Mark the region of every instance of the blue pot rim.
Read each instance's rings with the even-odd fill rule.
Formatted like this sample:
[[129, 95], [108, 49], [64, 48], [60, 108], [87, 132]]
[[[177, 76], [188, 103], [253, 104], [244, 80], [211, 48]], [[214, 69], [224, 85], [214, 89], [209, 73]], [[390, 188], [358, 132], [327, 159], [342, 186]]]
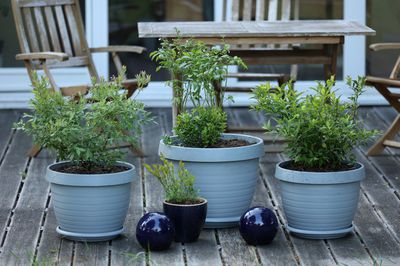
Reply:
[[278, 180], [291, 183], [308, 184], [340, 184], [358, 182], [365, 178], [365, 168], [363, 164], [357, 162], [358, 167], [354, 169], [342, 171], [322, 172], [317, 172], [301, 171], [293, 170], [282, 167], [282, 165], [287, 163], [290, 161], [284, 161], [276, 164], [275, 176]]
[[124, 184], [131, 183], [133, 179], [137, 176], [135, 166], [127, 162], [117, 161], [116, 165], [126, 166], [130, 169], [123, 171], [115, 173], [93, 174], [76, 174], [59, 172], [51, 168], [64, 164], [69, 164], [71, 161], [60, 161], [62, 162], [53, 163], [47, 167], [46, 175], [46, 179], [51, 183], [59, 185], [74, 186], [106, 186], [119, 185]]
[[163, 201], [163, 205], [164, 204], [176, 207], [180, 207], [184, 208], [187, 207], [191, 207], [200, 206], [208, 204], [208, 201], [204, 198], [200, 197], [197, 199], [203, 200], [203, 202], [194, 204], [177, 204], [168, 202], [165, 200]]
[[[251, 142], [252, 144], [245, 146], [236, 147], [214, 148], [182, 147], [184, 146], [168, 145], [167, 146], [161, 138], [159, 146], [159, 155], [163, 154], [167, 159], [196, 162], [220, 162], [241, 161], [255, 159], [262, 157], [264, 154], [264, 144], [262, 139], [254, 136], [239, 134], [231, 134], [223, 133], [221, 138], [228, 139], [233, 139], [235, 138], [245, 140]], [[177, 135], [170, 138], [176, 139]]]

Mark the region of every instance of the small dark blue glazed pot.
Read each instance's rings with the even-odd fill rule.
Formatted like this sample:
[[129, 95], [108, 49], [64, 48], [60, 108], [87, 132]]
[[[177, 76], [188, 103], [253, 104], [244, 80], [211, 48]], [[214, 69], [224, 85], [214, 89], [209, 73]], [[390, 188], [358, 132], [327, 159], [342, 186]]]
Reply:
[[163, 204], [163, 208], [166, 215], [171, 219], [174, 224], [175, 228], [175, 236], [174, 241], [184, 243], [189, 243], [197, 241], [204, 225], [207, 213], [207, 199], [200, 198], [201, 202], [196, 204], [175, 204], [164, 201]]
[[276, 217], [272, 210], [263, 207], [257, 206], [258, 207], [253, 207], [248, 210], [241, 216], [240, 221], [239, 229], [242, 236], [246, 242], [250, 245], [260, 245], [269, 244], [274, 238], [277, 232], [278, 228], [278, 222]]
[[141, 246], [145, 249], [149, 249], [153, 251], [165, 250], [169, 248], [173, 240], [175, 231], [174, 226], [172, 222], [165, 214], [157, 212], [151, 212], [144, 215], [139, 221], [136, 228], [136, 237]]

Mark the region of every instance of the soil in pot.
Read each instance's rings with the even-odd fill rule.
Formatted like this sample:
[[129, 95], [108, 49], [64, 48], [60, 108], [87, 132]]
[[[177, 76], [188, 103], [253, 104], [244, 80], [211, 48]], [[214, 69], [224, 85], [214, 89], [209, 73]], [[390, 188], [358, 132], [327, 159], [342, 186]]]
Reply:
[[209, 147], [212, 148], [222, 148], [235, 147], [239, 147], [246, 146], [254, 144], [255, 143], [251, 143], [245, 140], [237, 139], [221, 139], [214, 145]]
[[197, 241], [198, 238], [204, 225], [207, 213], [207, 200], [203, 199], [199, 199], [198, 201], [187, 204], [179, 204], [171, 203], [164, 201], [163, 205], [164, 213], [171, 219], [174, 224], [175, 228], [175, 236], [174, 241], [184, 243], [189, 243]]
[[129, 170], [129, 168], [125, 166], [121, 165], [113, 165], [109, 166], [99, 165], [81, 165], [67, 164], [53, 170], [64, 173], [77, 174], [101, 174], [116, 173], [125, 171]]
[[[242, 139], [238, 139], [235, 138], [231, 139], [219, 139], [217, 143], [211, 146], [207, 147], [208, 148], [230, 148], [247, 146], [255, 144], [256, 143], [250, 142], [249, 141]], [[179, 141], [175, 140], [173, 143], [173, 145], [184, 147]], [[197, 148], [195, 147], [187, 147], [190, 148]]]
[[303, 165], [299, 164], [294, 164], [294, 162], [292, 161], [288, 161], [284, 163], [280, 166], [289, 170], [299, 171], [310, 172], [332, 172], [347, 171], [356, 169], [360, 167], [360, 166], [354, 163], [347, 162], [343, 162], [341, 165], [334, 167], [330, 166], [324, 167], [307, 168]]

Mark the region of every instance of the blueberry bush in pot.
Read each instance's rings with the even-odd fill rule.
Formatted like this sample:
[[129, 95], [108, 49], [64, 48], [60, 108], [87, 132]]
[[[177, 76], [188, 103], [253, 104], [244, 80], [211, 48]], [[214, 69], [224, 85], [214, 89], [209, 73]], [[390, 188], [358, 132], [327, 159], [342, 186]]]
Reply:
[[[332, 77], [325, 82], [318, 82], [316, 86], [312, 88], [313, 93], [306, 95], [295, 90], [291, 82], [273, 90], [269, 83], [258, 86], [253, 92], [258, 104], [253, 106], [254, 110], [264, 111], [267, 116], [272, 117], [276, 124], [273, 130], [286, 139], [287, 145], [285, 153], [291, 160], [277, 164], [275, 175], [280, 182], [283, 206], [287, 221], [287, 227], [291, 232], [306, 238], [338, 238], [353, 230], [352, 222], [357, 208], [360, 186], [360, 182], [365, 176], [364, 166], [356, 161], [352, 152], [354, 148], [374, 136], [377, 132], [364, 129], [357, 120], [358, 97], [362, 94], [366, 79], [360, 77], [356, 80], [347, 77], [347, 84], [354, 93], [344, 103], [336, 94], [334, 77]], [[271, 130], [269, 121], [264, 128]]]
[[[38, 77], [34, 72], [33, 86], [34, 98], [31, 102], [33, 109], [33, 114], [25, 114], [25, 120], [15, 126], [33, 137], [34, 142], [55, 152], [60, 161], [49, 166], [47, 170], [46, 178], [51, 184], [53, 205], [58, 223], [57, 232], [64, 236], [72, 239], [88, 241], [98, 241], [110, 239], [120, 234], [123, 229], [123, 225], [130, 201], [130, 188], [132, 180], [136, 176], [135, 167], [128, 163], [120, 161], [124, 154], [119, 150], [108, 148], [120, 142], [128, 142], [136, 146], [141, 133], [141, 126], [151, 120], [149, 113], [144, 110], [144, 105], [136, 100], [128, 100], [120, 90], [124, 72], [108, 83], [103, 78], [98, 82], [94, 82], [90, 91], [90, 100], [80, 94], [73, 97], [64, 97], [61, 93], [50, 90], [47, 79]], [[143, 72], [137, 76], [139, 87], [144, 87], [149, 81], [150, 77]]]

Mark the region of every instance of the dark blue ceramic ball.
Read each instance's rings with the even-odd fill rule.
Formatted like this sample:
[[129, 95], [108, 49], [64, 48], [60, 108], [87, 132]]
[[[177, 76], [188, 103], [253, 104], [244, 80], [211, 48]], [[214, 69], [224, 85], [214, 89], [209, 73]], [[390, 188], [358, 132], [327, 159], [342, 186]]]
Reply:
[[263, 207], [257, 206], [249, 209], [241, 216], [239, 229], [242, 236], [246, 242], [250, 245], [260, 245], [269, 244], [274, 238], [277, 232], [278, 228], [278, 222], [276, 217], [272, 210]]
[[174, 226], [172, 222], [165, 214], [157, 212], [151, 212], [145, 214], [139, 221], [136, 228], [136, 237], [141, 246], [145, 249], [149, 249], [153, 251], [161, 250], [165, 250], [169, 248], [174, 238], [175, 231]]

